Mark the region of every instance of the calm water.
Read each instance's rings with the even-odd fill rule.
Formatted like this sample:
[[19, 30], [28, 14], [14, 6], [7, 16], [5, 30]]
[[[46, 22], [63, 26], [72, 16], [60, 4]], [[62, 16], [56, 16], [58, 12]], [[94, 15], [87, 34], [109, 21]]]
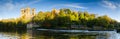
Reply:
[[[102, 37], [96, 38], [98, 36], [98, 34], [94, 34], [94, 35], [89, 35], [94, 33], [66, 33], [66, 32], [37, 31], [37, 30], [27, 30], [27, 31], [20, 31], [20, 32], [18, 32], [16, 31], [16, 32], [0, 32], [0, 39], [120, 39], [119, 37], [120, 37], [120, 34], [117, 33], [113, 33], [111, 32], [111, 35], [113, 35], [110, 37], [110, 35], [109, 35], [109, 38], [102, 38]], [[103, 37], [104, 37], [104, 36]]]

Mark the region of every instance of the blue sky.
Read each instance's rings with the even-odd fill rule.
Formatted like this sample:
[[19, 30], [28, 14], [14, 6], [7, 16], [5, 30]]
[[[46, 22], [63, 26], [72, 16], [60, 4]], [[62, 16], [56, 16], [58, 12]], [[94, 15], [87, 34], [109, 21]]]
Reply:
[[51, 11], [54, 7], [55, 9], [66, 8], [70, 8], [71, 10], [80, 11], [88, 11], [88, 12], [100, 15], [107, 15], [112, 18], [120, 22], [120, 0], [0, 0], [0, 19], [16, 18], [18, 18], [20, 15], [20, 9], [23, 8], [28, 7], [32, 8], [36, 8], [36, 12], [43, 11]]

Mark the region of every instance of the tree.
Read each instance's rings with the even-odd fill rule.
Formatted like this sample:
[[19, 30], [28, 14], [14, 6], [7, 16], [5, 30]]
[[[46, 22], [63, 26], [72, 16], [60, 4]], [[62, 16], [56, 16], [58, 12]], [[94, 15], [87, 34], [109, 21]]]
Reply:
[[[115, 20], [111, 18], [106, 15], [100, 16], [96, 16], [96, 14], [90, 14], [89, 12], [85, 11], [84, 12], [80, 11], [73, 11], [69, 9], [65, 9], [64, 7], [64, 9], [60, 9], [60, 10], [53, 9], [52, 11], [43, 12], [41, 11], [37, 13], [39, 14], [37, 14], [31, 19], [30, 20], [30, 21], [22, 19], [25, 17], [23, 15], [23, 18], [13, 19], [5, 19], [0, 21], [0, 28], [3, 29], [1, 28], [7, 29], [11, 29], [17, 27], [26, 28], [24, 27], [28, 24], [26, 23], [33, 22], [37, 24], [42, 26], [40, 27], [48, 28], [63, 27], [70, 27], [71, 25], [72, 24], [77, 25], [81, 25], [86, 26], [92, 28], [90, 27], [98, 26], [106, 28], [114, 28], [115, 26], [119, 27], [119, 23], [118, 25], [116, 20], [115, 22]], [[12, 28], [9, 28], [10, 27]]]
[[33, 19], [33, 21], [37, 22], [36, 23], [40, 24], [41, 21], [42, 23], [45, 19], [45, 13], [41, 12], [40, 12], [36, 15], [35, 16]]

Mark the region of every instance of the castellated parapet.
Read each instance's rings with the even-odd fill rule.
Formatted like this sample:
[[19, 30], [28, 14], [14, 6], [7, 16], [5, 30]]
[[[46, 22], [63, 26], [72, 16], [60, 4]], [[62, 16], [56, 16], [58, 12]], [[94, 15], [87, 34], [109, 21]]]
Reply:
[[21, 11], [21, 18], [24, 19], [30, 19], [35, 16], [35, 8], [32, 9], [28, 7], [26, 8], [22, 8]]

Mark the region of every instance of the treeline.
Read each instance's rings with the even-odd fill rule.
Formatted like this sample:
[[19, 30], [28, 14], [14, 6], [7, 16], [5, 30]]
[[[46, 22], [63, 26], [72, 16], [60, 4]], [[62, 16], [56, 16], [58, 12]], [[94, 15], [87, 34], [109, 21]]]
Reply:
[[111, 29], [115, 28], [115, 25], [117, 22], [106, 15], [101, 16], [95, 15], [97, 14], [92, 14], [91, 12], [91, 14], [86, 11], [82, 12], [83, 11], [75, 11], [68, 9], [62, 9], [58, 10], [54, 9], [53, 10], [49, 12], [48, 10], [48, 12], [44, 12], [40, 11], [33, 19], [33, 23], [34, 21], [36, 23], [42, 27], [48, 28], [61, 27], [70, 27], [72, 25], [82, 25], [83, 26], [92, 28], [93, 27], [100, 26], [98, 27], [111, 28]]
[[58, 10], [54, 9], [51, 11], [43, 12], [41, 11], [37, 13], [39, 14], [37, 14], [29, 21], [24, 19], [18, 18], [14, 19], [16, 18], [11, 19], [1, 20], [0, 23], [0, 30], [5, 29], [3, 30], [14, 29], [12, 30], [17, 29], [25, 29], [27, 24], [32, 22], [33, 23], [34, 23], [40, 26], [40, 27], [47, 28], [53, 28], [66, 27], [70, 27], [72, 25], [80, 25], [91, 28], [94, 27], [98, 26], [101, 27], [113, 29], [114, 29], [116, 25], [117, 27], [120, 26], [118, 22], [112, 19], [106, 15], [100, 16], [99, 16], [95, 14], [90, 13], [86, 11], [75, 11], [68, 9], [62, 9]]
[[26, 24], [28, 23], [23, 22], [20, 18], [18, 19], [19, 18], [14, 19], [16, 18], [13, 18], [9, 19], [4, 19], [0, 21], [0, 31], [13, 31], [18, 30], [22, 30], [26, 29]]

